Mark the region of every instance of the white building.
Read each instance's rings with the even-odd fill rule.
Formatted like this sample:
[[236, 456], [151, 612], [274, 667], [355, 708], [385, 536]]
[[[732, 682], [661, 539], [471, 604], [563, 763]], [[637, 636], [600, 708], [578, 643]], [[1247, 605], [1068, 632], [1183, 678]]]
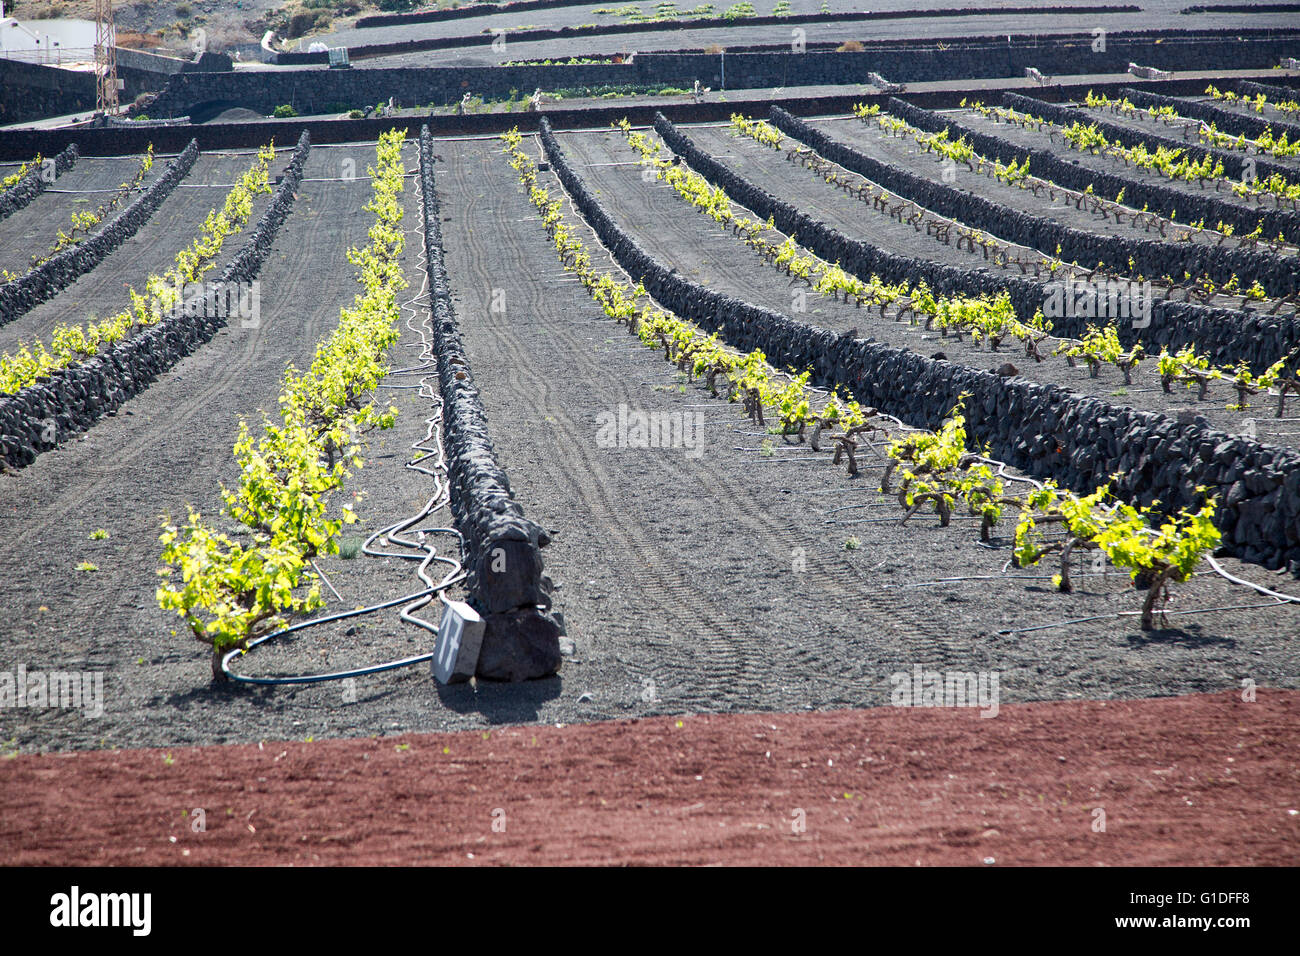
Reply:
[[93, 21], [77, 19], [37, 20], [22, 20], [9, 16], [0, 1], [0, 56], [53, 65], [82, 61], [93, 61], [96, 27]]

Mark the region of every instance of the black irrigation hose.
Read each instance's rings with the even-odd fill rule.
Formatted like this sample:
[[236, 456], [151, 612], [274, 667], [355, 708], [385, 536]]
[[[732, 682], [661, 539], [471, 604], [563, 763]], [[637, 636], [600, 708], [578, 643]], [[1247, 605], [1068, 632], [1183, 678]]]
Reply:
[[[220, 665], [223, 675], [235, 682], [260, 685], [309, 684], [371, 675], [433, 660], [432, 652], [353, 669], [322, 674], [267, 677], [254, 677], [237, 674], [229, 668], [232, 660], [273, 639], [320, 625], [369, 614], [402, 604], [399, 619], [437, 635], [438, 627], [414, 616], [414, 612], [428, 605], [435, 595], [445, 603], [444, 590], [464, 580], [467, 574], [459, 559], [441, 555], [423, 539], [430, 534], [452, 534], [463, 552], [463, 540], [457, 529], [442, 527], [412, 528], [417, 524], [450, 503], [449, 486], [445, 478], [446, 470], [445, 449], [437, 434], [443, 421], [441, 400], [429, 383], [430, 375], [423, 375], [418, 386], [421, 395], [435, 402], [434, 413], [426, 421], [426, 434], [410, 446], [418, 453], [405, 467], [429, 475], [435, 481], [435, 491], [420, 512], [372, 533], [362, 545], [362, 552], [369, 556], [421, 560], [417, 573], [426, 586], [422, 590], [367, 607], [332, 614], [287, 626], [250, 642], [247, 648], [235, 648], [222, 657]], [[407, 327], [421, 336], [421, 365], [394, 371], [388, 374], [416, 374], [436, 369], [431, 341], [424, 328], [412, 325], [412, 320], [418, 313], [411, 305], [428, 295], [428, 272], [426, 267], [420, 291], [401, 305], [413, 314], [407, 318]], [[451, 565], [451, 570], [437, 583], [428, 576], [429, 565], [435, 561]], [[415, 553], [377, 549], [373, 544], [378, 540], [409, 549]], [[433, 469], [425, 467], [422, 462], [436, 457]], [[420, 261], [427, 262], [426, 248], [420, 255]], [[408, 533], [416, 534], [415, 540], [404, 537]]]

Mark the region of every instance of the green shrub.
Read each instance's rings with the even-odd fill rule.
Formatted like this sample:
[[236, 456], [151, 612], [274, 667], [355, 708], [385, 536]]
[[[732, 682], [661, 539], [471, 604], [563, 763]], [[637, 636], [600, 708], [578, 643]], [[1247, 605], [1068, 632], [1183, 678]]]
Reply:
[[274, 118], [290, 118], [299, 115], [293, 105], [285, 104], [275, 107], [273, 114]]

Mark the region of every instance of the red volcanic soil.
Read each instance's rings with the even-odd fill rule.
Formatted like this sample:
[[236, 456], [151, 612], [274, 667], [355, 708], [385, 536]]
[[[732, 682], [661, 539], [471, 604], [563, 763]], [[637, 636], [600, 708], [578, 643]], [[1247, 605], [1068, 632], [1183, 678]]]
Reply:
[[[1282, 865], [1300, 862], [1300, 777], [1295, 743], [1300, 724], [1300, 691], [1260, 691], [1254, 703], [1227, 693], [1135, 701], [1075, 701], [1003, 706], [997, 717], [983, 720], [975, 710], [881, 709], [794, 714], [686, 716], [565, 726], [521, 726], [482, 732], [153, 750], [17, 756], [0, 762], [0, 857], [8, 864], [783, 864], [1008, 865], [1039, 864]], [[202, 808], [206, 830], [195, 833], [195, 808]]]

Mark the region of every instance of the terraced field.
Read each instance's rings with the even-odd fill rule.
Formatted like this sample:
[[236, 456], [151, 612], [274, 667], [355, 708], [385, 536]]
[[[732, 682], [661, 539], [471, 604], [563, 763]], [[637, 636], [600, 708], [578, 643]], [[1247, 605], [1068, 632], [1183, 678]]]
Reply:
[[[7, 241], [0, 258], [0, 268], [19, 275], [29, 267], [32, 257], [42, 255], [57, 242], [58, 233], [62, 230], [72, 231], [71, 217], [75, 213], [92, 211], [106, 198], [114, 194], [121, 184], [131, 182], [139, 169], [139, 157], [83, 157], [73, 169], [61, 177], [40, 203], [24, 207], [6, 221]], [[147, 187], [163, 168], [161, 161], [146, 176], [140, 186]]]
[[[56, 325], [81, 322], [96, 312], [102, 319], [110, 311], [128, 306], [127, 288], [142, 290], [147, 279], [160, 263], [167, 264], [197, 236], [209, 211], [220, 205], [228, 189], [252, 161], [253, 155], [209, 156], [200, 155], [187, 177], [182, 180], [161, 207], [131, 238], [114, 250], [95, 268], [65, 287], [58, 296], [0, 326], [0, 351], [16, 351], [22, 344], [48, 340]], [[282, 174], [289, 153], [277, 153], [271, 176]], [[256, 197], [253, 208], [253, 220], [262, 213], [269, 198], [266, 194]], [[14, 247], [44, 251], [34, 243], [18, 247], [16, 239]], [[53, 208], [46, 215], [59, 217], [61, 210]], [[31, 212], [43, 203], [35, 203], [24, 212]]]
[[[907, 819], [905, 839], [835, 830], [839, 861], [972, 863], [998, 862], [1287, 864], [1300, 842], [1291, 818], [1300, 583], [1300, 160], [1281, 135], [1297, 126], [1287, 90], [1226, 76], [1043, 86], [852, 93], [852, 109], [813, 109], [802, 98], [595, 119], [598, 107], [457, 125], [427, 116], [365, 119], [375, 138], [345, 138], [328, 122], [292, 122], [296, 140], [248, 145], [261, 123], [202, 134], [183, 153], [88, 155], [0, 222], [0, 573], [7, 607], [0, 674], [1, 806], [48, 814], [48, 831], [104, 773], [152, 798], [170, 784], [148, 770], [150, 748], [183, 753], [190, 787], [217, 786], [225, 756], [254, 768], [268, 743], [295, 768], [272, 785], [307, 801], [344, 783], [367, 738], [401, 736], [449, 817], [473, 780], [487, 802], [521, 800], [481, 742], [528, 766], [523, 739], [537, 729], [590, 802], [626, 785], [625, 845], [559, 840], [571, 823], [492, 850], [498, 862], [566, 861], [755, 862], [785, 826], [785, 774], [850, 760], [852, 778], [799, 777], [813, 807], [869, 791], [877, 816]], [[284, 810], [255, 854], [233, 830], [209, 847], [184, 836], [195, 862], [342, 862], [285, 838], [302, 819]], [[709, 792], [709, 825], [746, 827], [745, 837], [655, 849], [648, 812], [679, 823], [716, 767], [731, 792]], [[175, 862], [175, 820], [153, 835], [148, 810], [129, 824], [146, 850], [105, 847], [99, 862]], [[408, 798], [401, 766], [387, 764], [373, 792], [348, 797], [334, 828]], [[388, 41], [470, 35], [469, 16], [355, 27]], [[90, 675], [84, 707], [32, 702], [28, 674]], [[0, 843], [26, 864], [90, 859], [10, 826]], [[345, 840], [367, 862], [401, 861], [407, 824]], [[1134, 822], [1124, 848], [1087, 842], [1093, 810], [1107, 805]], [[42, 803], [42, 768], [64, 750], [67, 806]], [[942, 758], [911, 763], [915, 783], [889, 790], [873, 760], [906, 763], [929, 746]], [[1024, 771], [1049, 820], [1019, 791], [986, 795], [986, 776]], [[461, 861], [478, 836], [412, 843], [438, 862]], [[74, 239], [59, 232], [109, 194], [115, 205]], [[944, 801], [952, 816], [937, 832], [918, 822], [920, 801]], [[205, 282], [243, 306], [223, 313], [193, 297]], [[1088, 738], [1088, 721], [1131, 728], [1133, 740]], [[565, 27], [578, 6], [558, 4], [534, 25]], [[1219, 792], [1232, 772], [1251, 778], [1249, 800]], [[478, 762], [430, 769], [436, 746]], [[676, 729], [708, 760], [673, 750]], [[317, 757], [293, 748], [329, 738]], [[787, 846], [778, 862], [812, 861]]]

